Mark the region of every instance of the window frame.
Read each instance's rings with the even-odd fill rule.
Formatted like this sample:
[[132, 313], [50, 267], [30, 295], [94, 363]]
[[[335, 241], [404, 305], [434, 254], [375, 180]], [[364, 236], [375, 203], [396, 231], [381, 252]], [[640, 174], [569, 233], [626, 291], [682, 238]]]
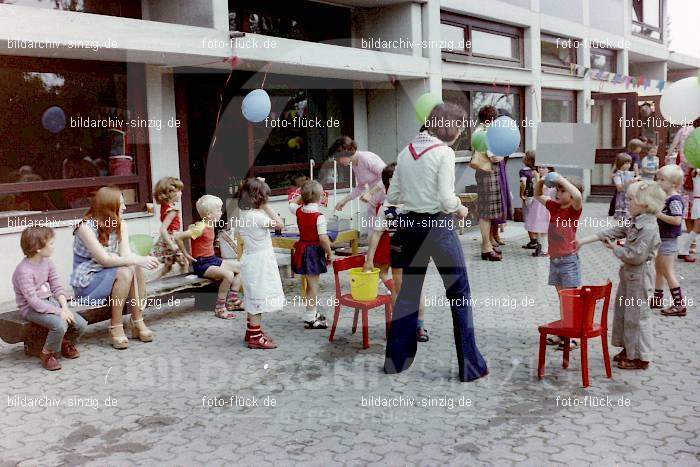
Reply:
[[[34, 192], [62, 190], [74, 188], [90, 188], [111, 185], [136, 185], [138, 202], [126, 205], [126, 213], [147, 212], [146, 204], [151, 202], [151, 184], [149, 138], [148, 128], [138, 127], [133, 129], [136, 160], [136, 174], [129, 175], [47, 180], [32, 182], [0, 183], [0, 195]], [[22, 70], [40, 69], [42, 73], [59, 73], [64, 72], [97, 71], [116, 74], [123, 73], [127, 75], [127, 102], [134, 102], [134, 118], [147, 120], [146, 101], [146, 80], [145, 65], [132, 63], [25, 57], [0, 55], [0, 68], [11, 68]], [[34, 222], [56, 222], [79, 219], [85, 212], [86, 208], [72, 208], [22, 215], [11, 215], [5, 216], [0, 211], [0, 229], [13, 225], [22, 225]]]
[[[633, 24], [632, 34], [638, 37], [656, 42], [663, 43], [664, 39], [664, 34], [665, 2], [662, 0], [632, 0], [632, 26]], [[641, 22], [634, 19], [634, 2], [639, 2], [642, 6], [642, 15], [643, 13], [643, 1], [656, 1], [659, 5], [659, 27], [644, 22], [644, 18]], [[646, 28], [659, 33], [659, 38], [657, 39], [641, 33], [641, 32], [635, 30], [635, 26], [641, 29]]]
[[[542, 88], [541, 95], [541, 101], [547, 100], [554, 100], [570, 102], [572, 106], [572, 121], [568, 122], [561, 122], [564, 123], [578, 123], [578, 117], [577, 94], [575, 90], [569, 90], [549, 88]], [[541, 102], [541, 107], [544, 108], [544, 103]], [[540, 120], [542, 121], [543, 115], [540, 115]]]
[[[605, 55], [609, 57], [612, 64], [612, 69], [609, 73], [617, 74], [618, 56], [618, 52], [616, 49], [597, 47], [592, 47], [590, 50], [591, 54], [594, 53], [601, 55]], [[591, 62], [591, 69], [593, 67], [592, 60]]]
[[[570, 69], [569, 64], [578, 64], [578, 46], [582, 42], [578, 39], [555, 35], [556, 34], [540, 33], [540, 42], [556, 43], [557, 39], [563, 42], [568, 42], [572, 44], [572, 47], [568, 48], [569, 52], [569, 57], [573, 59], [566, 65], [556, 65], [543, 62], [542, 58], [543, 56], [541, 46], [540, 49], [540, 59], [542, 71], [553, 71], [557, 72], [564, 71], [568, 74]], [[574, 48], [573, 44], [579, 44]]]
[[112, 17], [119, 18], [139, 19], [139, 20], [143, 19], [141, 4], [141, 0], [130, 0], [125, 2], [123, 1], [117, 2], [120, 9], [120, 15], [112, 15], [104, 13], [77, 11], [59, 8], [44, 8], [33, 5], [21, 5], [25, 7], [34, 8], [49, 11], [60, 11], [73, 13], [90, 14]]
[[[464, 61], [466, 57], [469, 62], [484, 64], [496, 64], [514, 66], [520, 68], [524, 68], [524, 28], [490, 21], [468, 16], [460, 15], [445, 11], [441, 11], [440, 23], [463, 28], [464, 32], [465, 47], [464, 51], [457, 52], [444, 49], [442, 51], [442, 59], [447, 61], [451, 58], [457, 61]], [[509, 58], [485, 54], [473, 53], [472, 46], [473, 29], [491, 34], [507, 37], [517, 41], [517, 58]]]
[[[518, 95], [518, 101], [519, 121], [517, 121], [518, 127], [521, 134], [521, 148], [527, 148], [526, 135], [525, 126], [521, 125], [522, 121], [526, 119], [525, 110], [525, 86], [511, 86], [499, 84], [493, 85], [488, 85], [476, 83], [470, 83], [448, 80], [443, 80], [443, 100], [448, 101], [444, 96], [444, 92], [461, 92], [469, 94], [469, 108], [466, 109], [469, 121], [476, 121], [478, 116], [471, 114], [472, 96], [473, 92], [512, 94]], [[475, 128], [469, 127], [469, 149], [459, 151], [457, 157], [471, 155], [471, 138]]]
[[[289, 172], [296, 171], [306, 173], [310, 166], [309, 161], [303, 162], [293, 162], [285, 164], [263, 165], [256, 164], [257, 156], [255, 145], [255, 131], [254, 126], [251, 122], [247, 122], [247, 141], [248, 177], [260, 177], [265, 178], [266, 174], [281, 172]], [[354, 134], [354, 117], [352, 116], [348, 119], [344, 119], [341, 114], [341, 134], [346, 135], [350, 135]], [[291, 187], [284, 187], [280, 188], [271, 188], [271, 196], [286, 195], [288, 191]], [[336, 184], [336, 189], [345, 189], [352, 188], [349, 183], [343, 181]], [[332, 189], [333, 185], [326, 184], [323, 189]], [[338, 172], [342, 168], [338, 166]]]

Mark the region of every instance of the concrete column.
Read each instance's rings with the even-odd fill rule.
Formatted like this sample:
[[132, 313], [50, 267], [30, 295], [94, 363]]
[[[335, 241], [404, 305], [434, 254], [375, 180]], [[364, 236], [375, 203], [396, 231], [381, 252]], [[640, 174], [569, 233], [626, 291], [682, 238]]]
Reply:
[[168, 126], [168, 121], [176, 116], [174, 85], [172, 72], [162, 72], [160, 68], [155, 66], [148, 66], [146, 70], [147, 100], [147, 110], [149, 119], [158, 120], [162, 123], [161, 130], [149, 129], [151, 169], [151, 178], [154, 185], [161, 178], [167, 176], [176, 176], [180, 173], [179, 166], [177, 128]]

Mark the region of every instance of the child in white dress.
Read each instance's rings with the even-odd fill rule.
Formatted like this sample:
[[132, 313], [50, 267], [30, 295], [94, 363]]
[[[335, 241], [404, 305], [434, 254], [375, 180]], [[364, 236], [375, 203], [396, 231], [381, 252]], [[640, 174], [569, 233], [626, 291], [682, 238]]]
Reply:
[[270, 193], [270, 187], [260, 178], [248, 178], [242, 182], [238, 192], [240, 215], [237, 222], [239, 233], [243, 240], [243, 254], [241, 268], [241, 274], [244, 290], [244, 302], [248, 320], [245, 338], [250, 349], [275, 349], [278, 345], [261, 330], [262, 313], [277, 311], [283, 308], [285, 300], [280, 276], [269, 230], [284, 226], [284, 222], [267, 203]]

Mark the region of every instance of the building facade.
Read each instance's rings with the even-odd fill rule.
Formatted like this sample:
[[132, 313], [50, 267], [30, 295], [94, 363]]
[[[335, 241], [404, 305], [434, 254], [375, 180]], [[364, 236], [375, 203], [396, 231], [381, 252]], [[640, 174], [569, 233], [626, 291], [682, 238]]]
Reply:
[[[664, 84], [697, 73], [700, 59], [669, 51], [666, 0], [430, 0], [426, 1], [364, 0], [310, 1], [194, 0], [188, 1], [130, 0], [113, 2], [17, 0], [0, 4], [0, 72], [2, 76], [0, 114], [0, 247], [7, 276], [0, 284], [0, 302], [13, 301], [9, 274], [22, 257], [18, 238], [25, 225], [50, 222], [57, 230], [56, 263], [66, 284], [72, 265], [72, 230], [96, 188], [110, 183], [124, 189], [130, 232], [158, 235], [158, 208], [153, 209], [151, 187], [163, 176], [179, 176], [185, 183], [182, 204], [185, 223], [197, 218], [192, 205], [204, 192], [230, 199], [232, 186], [247, 175], [264, 176], [273, 189], [273, 204], [291, 224], [285, 194], [298, 173], [314, 177], [345, 194], [352, 175], [328, 161], [327, 146], [340, 135], [350, 134], [362, 149], [371, 150], [390, 162], [418, 129], [413, 108], [417, 97], [431, 91], [464, 106], [472, 120], [482, 105], [492, 104], [521, 123], [522, 151], [536, 147], [536, 121], [592, 122], [597, 132], [596, 168], [582, 172], [587, 191], [602, 195], [609, 190], [609, 164], [630, 138], [641, 134], [658, 143], [662, 157], [674, 130], [660, 119], [659, 100]], [[263, 86], [273, 99], [269, 120], [251, 125], [241, 114], [241, 101], [248, 92]], [[473, 171], [468, 168], [470, 128], [457, 143], [457, 192], [473, 184]], [[520, 163], [515, 155], [508, 166], [513, 186]], [[645, 121], [636, 128], [618, 123], [641, 116]], [[358, 202], [342, 216], [361, 211]]]

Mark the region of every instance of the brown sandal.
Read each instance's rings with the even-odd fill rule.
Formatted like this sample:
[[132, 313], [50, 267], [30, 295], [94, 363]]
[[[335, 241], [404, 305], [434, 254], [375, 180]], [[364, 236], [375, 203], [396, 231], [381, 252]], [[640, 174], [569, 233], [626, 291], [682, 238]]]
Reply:
[[645, 370], [649, 367], [649, 361], [643, 361], [638, 359], [630, 360], [625, 359], [619, 361], [617, 366], [621, 369], [636, 370], [638, 369]]
[[623, 350], [614, 356], [613, 359], [614, 362], [618, 362], [624, 360], [626, 360], [626, 349], [623, 348]]

